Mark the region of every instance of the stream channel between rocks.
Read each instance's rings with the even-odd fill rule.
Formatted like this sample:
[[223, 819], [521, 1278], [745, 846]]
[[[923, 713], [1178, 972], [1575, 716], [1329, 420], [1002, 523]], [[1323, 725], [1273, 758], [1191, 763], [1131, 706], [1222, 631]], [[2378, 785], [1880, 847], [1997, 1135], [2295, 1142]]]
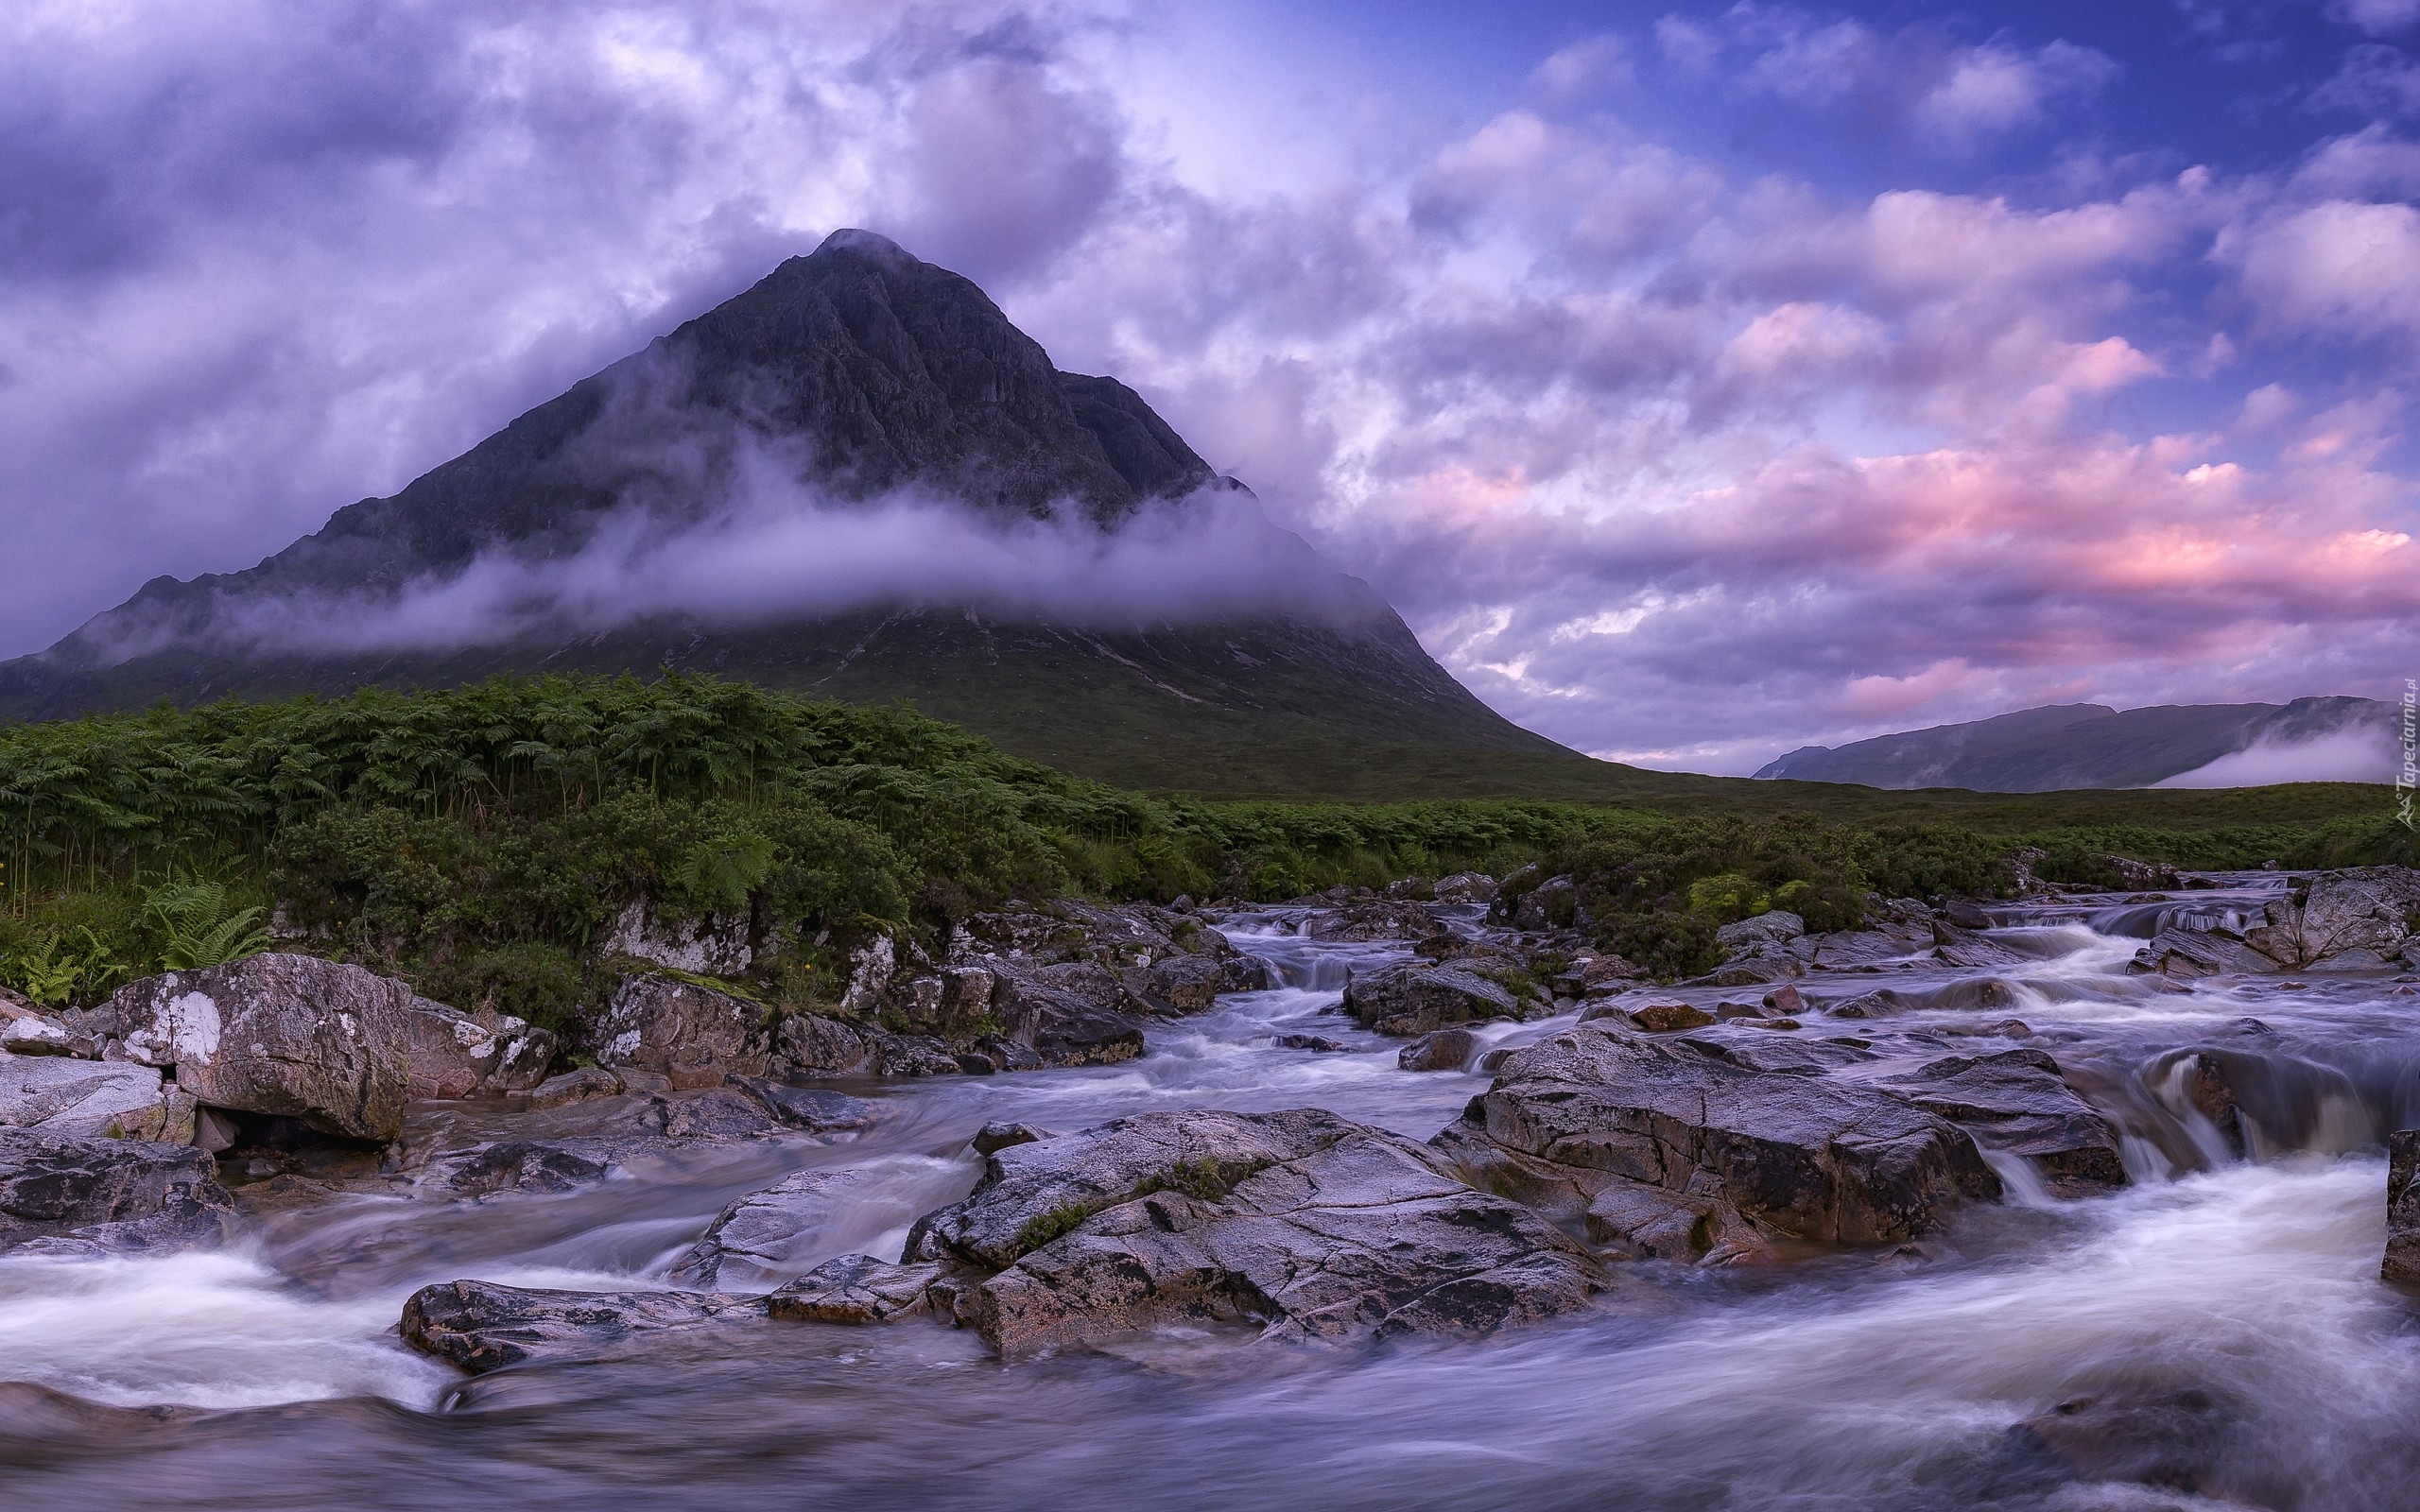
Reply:
[[[1221, 927], [1288, 984], [1150, 1027], [1145, 1056], [1112, 1067], [832, 1085], [876, 1104], [872, 1125], [838, 1137], [697, 1143], [568, 1192], [480, 1197], [356, 1196], [255, 1218], [228, 1250], [142, 1259], [0, 1258], [0, 1508], [791, 1507], [2121, 1508], [2225, 1504], [2320, 1509], [2420, 1507], [2420, 1307], [2380, 1282], [2386, 1132], [2420, 1119], [2420, 998], [2383, 971], [2165, 982], [2124, 968], [2162, 921], [2257, 897], [2256, 877], [2165, 903], [2083, 899], [1996, 907], [1990, 937], [2026, 961], [1975, 971], [1926, 962], [1806, 980], [1809, 990], [1889, 985], [1916, 1006], [1862, 1022], [1808, 1013], [1796, 1040], [1857, 1039], [1856, 1077], [2011, 1045], [1977, 1031], [2016, 1018], [2120, 1133], [2130, 1184], [2109, 1194], [2056, 1200], [2004, 1165], [2011, 1194], [1916, 1245], [1763, 1266], [1624, 1263], [1658, 1297], [1469, 1341], [1309, 1349], [1170, 1331], [1118, 1347], [1001, 1362], [970, 1332], [916, 1320], [872, 1328], [768, 1323], [641, 1340], [578, 1363], [531, 1363], [472, 1379], [404, 1347], [394, 1329], [405, 1297], [436, 1280], [622, 1291], [656, 1286], [728, 1201], [808, 1167], [855, 1168], [861, 1198], [785, 1258], [798, 1270], [846, 1253], [894, 1258], [914, 1218], [967, 1194], [982, 1168], [967, 1141], [994, 1120], [1065, 1131], [1156, 1108], [1320, 1108], [1426, 1141], [1490, 1085], [1485, 1074], [1399, 1070], [1400, 1041], [1363, 1032], [1335, 1011], [1347, 972], [1407, 956], [1404, 945], [1315, 942], [1281, 909], [1230, 917]], [[2122, 1464], [2104, 1481], [2014, 1464], [2009, 1430], [2069, 1402], [2116, 1400], [2179, 1416], [2204, 1497]], [[598, 1102], [514, 1116], [469, 1103], [416, 1106], [406, 1142], [429, 1148], [576, 1132], [614, 1112]], [[2170, 1052], [2216, 1045], [2261, 1066], [2268, 1103], [2245, 1108], [2238, 1154], [2180, 1092]], [[1479, 1030], [1495, 1045], [1521, 1045], [1572, 1027], [1572, 1015]], [[1340, 1040], [1341, 1052], [1281, 1047], [1288, 1034]]]

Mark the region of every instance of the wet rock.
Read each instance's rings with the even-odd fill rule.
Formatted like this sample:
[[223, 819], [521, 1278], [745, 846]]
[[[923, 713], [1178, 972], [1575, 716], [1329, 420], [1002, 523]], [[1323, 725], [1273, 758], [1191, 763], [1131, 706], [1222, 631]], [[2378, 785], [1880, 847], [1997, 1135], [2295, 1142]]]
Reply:
[[1884, 988], [1834, 1004], [1826, 1010], [1832, 1017], [1849, 1019], [1875, 1019], [1893, 1017], [1915, 1010], [1923, 1005], [1895, 989]]
[[479, 1095], [499, 1095], [528, 1091], [543, 1081], [560, 1048], [559, 1037], [515, 1017], [488, 1011], [471, 1015], [427, 1000], [415, 998], [406, 1010], [408, 1096], [415, 1098], [455, 1099]]
[[1288, 1033], [1273, 1037], [1272, 1043], [1277, 1048], [1300, 1050], [1324, 1054], [1346, 1053], [1352, 1050], [1352, 1046], [1325, 1036], [1302, 1033]]
[[1890, 1243], [1933, 1231], [1963, 1201], [1998, 1199], [2001, 1186], [1965, 1131], [1877, 1090], [1814, 1076], [1763, 1074], [1671, 1042], [1630, 1037], [1599, 1024], [1556, 1035], [1507, 1057], [1497, 1080], [1438, 1142], [1469, 1168], [1484, 1169], [1487, 1147], [1552, 1168], [1580, 1207], [1616, 1178], [1716, 1198], [1762, 1229], [1806, 1240], [1846, 1244]]
[[703, 1289], [762, 1289], [801, 1274], [807, 1255], [831, 1248], [830, 1234], [855, 1219], [877, 1187], [878, 1177], [862, 1168], [800, 1170], [770, 1187], [741, 1196], [725, 1207], [699, 1241], [675, 1263], [669, 1277], [677, 1285]]
[[[1143, 1032], [1134, 1018], [1103, 1004], [1123, 989], [1101, 969], [1083, 962], [1032, 971], [1002, 968], [995, 992], [994, 1014], [1007, 1031], [1007, 1038], [1032, 1050], [1046, 1065], [1061, 1066], [1111, 1064], [1139, 1056], [1143, 1049]], [[1057, 980], [1042, 973], [1056, 971]]]
[[667, 1076], [675, 1089], [715, 1087], [732, 1074], [763, 1075], [769, 1068], [770, 1039], [765, 1007], [728, 993], [672, 977], [649, 974], [626, 979], [616, 988], [604, 1013], [589, 1028], [589, 1040], [598, 1064], [614, 1070], [628, 1068]]
[[2392, 1132], [2388, 1141], [2390, 1163], [2387, 1186], [2387, 1239], [2380, 1275], [2391, 1284], [2420, 1291], [2420, 1129]]
[[2223, 930], [2164, 929], [2137, 952], [2127, 969], [2130, 972], [2188, 979], [2214, 975], [2275, 972], [2281, 969], [2277, 962], [2248, 945], [2240, 938]]
[[418, 1000], [406, 984], [359, 968], [303, 955], [267, 953], [202, 971], [169, 973], [130, 983], [111, 999], [105, 1010], [129, 1061], [172, 1069], [178, 1085], [202, 1104], [241, 1111], [297, 1118], [328, 1134], [384, 1143], [400, 1135], [408, 1085], [412, 1013]]
[[1353, 975], [1344, 991], [1342, 1008], [1365, 1027], [1389, 1036], [1411, 1037], [1458, 1023], [1523, 1016], [1521, 1005], [1505, 987], [1476, 972], [1452, 966], [1434, 967], [1405, 963]]
[[927, 1306], [929, 1290], [942, 1269], [935, 1263], [893, 1264], [863, 1254], [831, 1260], [771, 1294], [768, 1300], [769, 1315], [777, 1320], [853, 1325], [872, 1324], [923, 1312]]
[[747, 1094], [785, 1125], [818, 1133], [846, 1132], [864, 1128], [875, 1123], [878, 1113], [874, 1104], [827, 1089], [796, 1087], [761, 1077], [734, 1075], [728, 1084]]
[[2222, 1391], [2190, 1386], [2127, 1386], [2078, 1394], [2010, 1429], [2002, 1452], [2011, 1460], [2074, 1481], [2130, 1483], [2254, 1505], [2290, 1504], [2277, 1499], [2290, 1488], [2271, 1486], [2238, 1449], [2243, 1415], [2239, 1405]]
[[1770, 1014], [1783, 1016], [1795, 1016], [1807, 1011], [1807, 1003], [1801, 991], [1793, 985], [1785, 984], [1762, 995], [1761, 1005]]
[[1261, 990], [1270, 985], [1265, 964], [1238, 951], [1225, 936], [1192, 914], [1139, 902], [1109, 905], [1062, 899], [1042, 906], [1019, 904], [969, 916], [953, 928], [946, 949], [948, 966], [1007, 967], [1028, 974], [1040, 968], [1081, 962], [1100, 968], [1118, 979], [1137, 1000], [1122, 1009], [1136, 1012], [1201, 1011], [1201, 1007], [1179, 1008], [1174, 996], [1155, 986], [1155, 980], [1206, 1008], [1194, 986], [1209, 974], [1199, 967], [1179, 968], [1154, 979], [1154, 970], [1173, 960], [1195, 956], [1216, 968], [1217, 991]]
[[1782, 944], [1804, 936], [1806, 932], [1803, 916], [1785, 910], [1772, 910], [1720, 926], [1716, 932], [1717, 942], [1724, 948], [1735, 951], [1753, 944]]
[[1432, 896], [1436, 902], [1449, 903], [1484, 903], [1492, 901], [1498, 890], [1495, 880], [1481, 872], [1464, 871], [1451, 874], [1437, 881], [1432, 887]]
[[646, 899], [638, 898], [625, 904], [599, 948], [606, 955], [619, 954], [690, 973], [735, 976], [747, 972], [754, 963], [754, 952], [751, 949], [749, 920], [745, 916], [661, 919]]
[[1716, 1016], [1692, 1005], [1677, 1000], [1661, 1000], [1626, 1005], [1623, 1016], [1637, 1028], [1652, 1033], [1665, 1033], [1700, 1028], [1717, 1022]]
[[2235, 1032], [2247, 1048], [2207, 1045], [2168, 1053], [2154, 1059], [2144, 1073], [2144, 1083], [2174, 1111], [2207, 1118], [2229, 1155], [2260, 1159], [2288, 1150], [2349, 1151], [2380, 1138], [2360, 1109], [2361, 1095], [2342, 1071], [2273, 1049], [2274, 1031], [2251, 1020], [2239, 1021]]
[[1996, 921], [1992, 915], [1977, 903], [1967, 900], [1952, 899], [1942, 906], [1942, 916], [1953, 924], [1968, 930], [1980, 931], [1996, 927]]
[[1246, 1323], [1265, 1338], [1338, 1339], [1413, 1333], [1474, 1334], [1585, 1306], [1602, 1280], [1577, 1245], [1527, 1210], [1463, 1186], [1436, 1153], [1394, 1134], [1355, 1125], [1321, 1109], [1261, 1114], [1193, 1110], [1146, 1114], [995, 1154], [971, 1197], [923, 1218], [911, 1232], [906, 1261], [944, 1260], [966, 1269], [941, 1284], [953, 1314], [1006, 1353], [1070, 1345], [1176, 1321]]
[[1409, 1072], [1461, 1071], [1481, 1046], [1478, 1037], [1467, 1029], [1448, 1028], [1433, 1031], [1404, 1046], [1398, 1054], [1398, 1068]]
[[1891, 921], [1878, 928], [1805, 936], [1789, 944], [1790, 955], [1815, 971], [1849, 971], [1871, 970], [1930, 954], [1938, 942], [1927, 913], [1914, 921]]
[[1719, 1022], [1763, 1019], [1768, 1016], [1761, 1004], [1724, 1001], [1717, 1004], [1713, 1017]]
[[2039, 1172], [2051, 1191], [2063, 1195], [2083, 1195], [2128, 1184], [2116, 1133], [2107, 1121], [2067, 1085], [2055, 1059], [2038, 1049], [2014, 1049], [1981, 1057], [1953, 1057], [1931, 1062], [1910, 1076], [1893, 1079], [1914, 1105], [1966, 1127], [1983, 1148], [2021, 1156]]
[[1052, 1137], [1050, 1132], [1028, 1124], [995, 1121], [985, 1125], [972, 1139], [971, 1146], [978, 1155], [989, 1156], [1006, 1148]]
[[1311, 915], [1304, 932], [1311, 937], [1331, 942], [1357, 942], [1389, 940], [1416, 940], [1446, 932], [1442, 919], [1415, 902], [1393, 900], [1380, 900]]
[[442, 1160], [432, 1167], [424, 1179], [454, 1194], [479, 1197], [502, 1193], [552, 1194], [564, 1192], [603, 1179], [611, 1168], [611, 1160], [599, 1150], [536, 1141], [512, 1141], [490, 1144]]
[[457, 1280], [421, 1288], [405, 1304], [400, 1323], [401, 1337], [410, 1346], [476, 1375], [526, 1362], [596, 1356], [636, 1336], [689, 1331], [764, 1316], [763, 1299], [674, 1291], [603, 1293], [516, 1288], [474, 1280]]
[[31, 1128], [60, 1135], [131, 1139], [193, 1143], [198, 1110], [192, 1095], [164, 1081], [159, 1069], [130, 1062], [98, 1062], [47, 1056], [30, 1057], [0, 1054], [0, 1127]]
[[548, 1109], [582, 1101], [620, 1095], [625, 1090], [622, 1078], [608, 1068], [592, 1066], [579, 1068], [547, 1079], [535, 1087], [528, 1095], [528, 1105], [533, 1109]]
[[741, 1087], [724, 1086], [684, 1095], [650, 1097], [638, 1116], [641, 1128], [673, 1139], [751, 1139], [773, 1132], [782, 1122], [756, 1097]]
[[1207, 1011], [1214, 1004], [1216, 995], [1227, 989], [1227, 975], [1221, 962], [1205, 954], [1169, 956], [1148, 969], [1145, 995], [1150, 1005], [1164, 1013], [1185, 1015]]
[[39, 1130], [0, 1128], [0, 1249], [59, 1254], [142, 1252], [216, 1245], [226, 1238], [233, 1212], [232, 1199], [216, 1180], [214, 1158], [188, 1145], [126, 1139], [71, 1137]]
[[2035, 959], [2025, 953], [1979, 932], [1968, 930], [1947, 922], [1936, 922], [1933, 930], [1935, 941], [1933, 958], [1945, 964], [1977, 970], [2028, 965]]

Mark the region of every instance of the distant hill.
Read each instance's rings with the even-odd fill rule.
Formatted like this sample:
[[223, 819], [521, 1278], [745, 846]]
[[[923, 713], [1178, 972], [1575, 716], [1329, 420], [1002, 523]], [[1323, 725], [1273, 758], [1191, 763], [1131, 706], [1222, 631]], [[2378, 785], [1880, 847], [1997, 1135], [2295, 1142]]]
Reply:
[[1973, 722], [1885, 735], [1838, 747], [1808, 747], [1790, 752], [1754, 773], [1757, 778], [1851, 783], [1891, 789], [1951, 787], [1988, 792], [2034, 793], [2087, 788], [2141, 788], [2159, 784], [2216, 786], [2311, 780], [2388, 782], [2394, 709], [2385, 703], [2359, 697], [2325, 696], [2273, 704], [2157, 706], [2122, 712], [2093, 704], [2045, 706]]
[[[924, 598], [734, 621], [699, 605], [562, 629], [517, 621], [490, 637], [462, 633], [449, 596], [503, 570], [537, 579], [622, 529], [641, 531], [632, 561], [721, 507], [749, 463], [771, 455], [821, 498], [876, 501], [908, 490], [994, 523], [1072, 514], [1108, 539], [1145, 510], [1208, 511], [1250, 493], [1217, 473], [1134, 391], [1112, 378], [1063, 372], [972, 283], [869, 232], [841, 231], [743, 293], [529, 412], [394, 494], [339, 508], [324, 528], [243, 572], [156, 580], [45, 651], [0, 664], [0, 718], [33, 719], [150, 704], [460, 683], [498, 672], [699, 670], [854, 702], [904, 698], [1026, 755], [1128, 785], [1246, 792], [1317, 791], [1367, 765], [1444, 773], [1485, 757], [1545, 769], [1556, 787], [1619, 773], [1496, 715], [1437, 664], [1381, 597], [1272, 526], [1268, 550], [1314, 588], [1300, 605], [1109, 618], [999, 611]], [[359, 627], [410, 612], [427, 634], [363, 644]], [[943, 557], [950, 541], [904, 543]]]

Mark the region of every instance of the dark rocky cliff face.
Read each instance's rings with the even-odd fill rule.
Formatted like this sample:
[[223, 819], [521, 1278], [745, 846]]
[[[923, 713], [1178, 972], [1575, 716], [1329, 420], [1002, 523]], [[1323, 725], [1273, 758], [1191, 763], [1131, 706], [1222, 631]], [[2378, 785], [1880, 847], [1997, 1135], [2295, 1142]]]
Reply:
[[1073, 510], [1110, 529], [1148, 504], [1243, 486], [1219, 476], [1132, 390], [1115, 379], [1061, 372], [976, 284], [869, 232], [842, 230], [736, 297], [534, 409], [395, 494], [340, 508], [325, 527], [245, 572], [155, 581], [44, 653], [0, 665], [0, 717], [49, 717], [147, 703], [456, 682], [501, 671], [713, 671], [808, 693], [859, 699], [908, 697], [1026, 753], [1149, 785], [1201, 786], [1203, 743], [1348, 742], [1567, 754], [1493, 713], [1435, 663], [1380, 598], [1340, 573], [1321, 614], [1267, 613], [1122, 631], [980, 619], [942, 609], [805, 616], [741, 628], [662, 617], [607, 633], [457, 650], [332, 653], [230, 650], [211, 630], [220, 616], [299, 593], [372, 603], [409, 582], [447, 576], [490, 553], [543, 562], [576, 550], [606, 516], [637, 508], [675, 527], [725, 495], [739, 453], [752, 446], [829, 499], [874, 499], [907, 490], [1011, 518]]

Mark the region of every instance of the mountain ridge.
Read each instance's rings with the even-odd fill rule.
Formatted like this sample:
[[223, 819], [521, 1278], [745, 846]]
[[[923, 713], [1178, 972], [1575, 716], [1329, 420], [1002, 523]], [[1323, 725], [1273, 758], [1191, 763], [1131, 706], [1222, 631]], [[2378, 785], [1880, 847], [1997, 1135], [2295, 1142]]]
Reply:
[[343, 649], [244, 642], [236, 632], [270, 612], [311, 602], [358, 623], [424, 584], [449, 584], [495, 560], [544, 570], [586, 551], [609, 524], [637, 519], [646, 552], [715, 513], [752, 466], [770, 457], [841, 508], [909, 493], [1001, 525], [1063, 521], [1110, 536], [1153, 508], [1182, 523], [1251, 490], [1215, 472], [1132, 388], [1111, 377], [1063, 372], [972, 281], [920, 261], [873, 232], [840, 231], [745, 290], [531, 409], [392, 494], [339, 507], [324, 526], [241, 572], [154, 580], [44, 651], [0, 664], [0, 718], [39, 718], [173, 701], [463, 682], [498, 672], [703, 670], [856, 702], [904, 698], [1037, 759], [1140, 786], [1221, 786], [1212, 750], [1247, 754], [1252, 745], [1322, 747], [1322, 760], [1347, 760], [1352, 746], [1512, 753], [1604, 766], [1501, 718], [1436, 663], [1381, 597], [1263, 521], [1272, 546], [1320, 585], [1319, 606], [1087, 624], [956, 604], [900, 602], [726, 625], [704, 613], [657, 613], [547, 637]]
[[2227, 757], [2387, 728], [2392, 706], [2354, 696], [2299, 697], [2285, 704], [2162, 705], [2121, 712], [2100, 704], [2047, 705], [1980, 720], [1887, 734], [1836, 747], [1809, 747], [1789, 752], [1754, 772], [1754, 778], [1856, 783], [1888, 789], [1954, 787], [1984, 792], [2032, 793], [2084, 788], [2135, 788], [2184, 778]]

